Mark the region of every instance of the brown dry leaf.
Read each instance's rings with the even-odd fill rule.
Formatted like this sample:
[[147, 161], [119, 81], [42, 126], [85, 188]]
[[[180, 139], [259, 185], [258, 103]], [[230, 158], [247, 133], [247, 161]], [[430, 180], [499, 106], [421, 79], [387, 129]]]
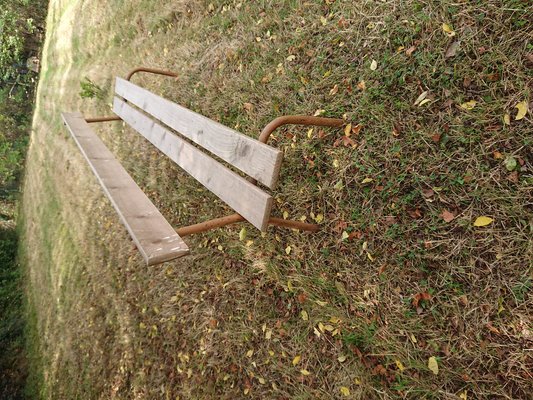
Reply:
[[454, 220], [455, 216], [455, 215], [447, 210], [443, 210], [441, 216], [445, 222], [449, 223], [450, 222]]
[[411, 46], [410, 48], [405, 51], [405, 52], [407, 56], [411, 56], [416, 49], [416, 46]]
[[434, 143], [439, 143], [441, 139], [441, 135], [440, 133], [436, 133], [432, 135], [431, 138]]
[[364, 80], [360, 81], [357, 85], [357, 88], [362, 91], [366, 90], [366, 84]]
[[445, 58], [451, 58], [455, 56], [460, 48], [460, 41], [454, 41], [454, 42], [450, 44], [450, 45], [446, 51], [445, 56]]
[[427, 198], [431, 198], [436, 193], [430, 188], [426, 189], [423, 189], [421, 190], [423, 197]]
[[427, 292], [420, 292], [415, 295], [412, 302], [414, 307], [418, 307], [421, 300], [422, 301], [429, 301], [431, 298], [431, 294], [430, 294]]
[[246, 111], [251, 112], [253, 109], [253, 105], [250, 103], [247, 102], [243, 104], [243, 107]]

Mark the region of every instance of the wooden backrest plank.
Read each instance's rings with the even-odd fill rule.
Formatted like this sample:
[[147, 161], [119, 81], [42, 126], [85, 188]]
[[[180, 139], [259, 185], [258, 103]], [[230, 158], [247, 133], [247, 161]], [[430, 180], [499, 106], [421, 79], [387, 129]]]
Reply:
[[188, 254], [189, 250], [187, 246], [154, 205], [136, 184], [127, 172], [87, 123], [80, 113], [63, 113], [62, 117], [70, 132], [117, 212], [147, 264], [154, 265]]
[[278, 179], [283, 155], [281, 151], [249, 137], [195, 112], [154, 94], [149, 91], [121, 78], [116, 78], [115, 93], [125, 99], [204, 148], [270, 188], [274, 188]]
[[262, 231], [266, 230], [272, 205], [272, 197], [268, 194], [180, 137], [131, 106], [119, 98], [115, 96], [113, 111], [129, 125], [142, 135], [161, 151], [202, 184], [230, 206], [252, 224]]

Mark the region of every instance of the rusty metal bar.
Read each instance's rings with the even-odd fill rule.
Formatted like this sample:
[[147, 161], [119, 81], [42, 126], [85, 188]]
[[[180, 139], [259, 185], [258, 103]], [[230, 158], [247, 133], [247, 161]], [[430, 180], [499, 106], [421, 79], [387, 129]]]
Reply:
[[104, 122], [115, 121], [123, 120], [120, 117], [116, 116], [108, 116], [110, 117], [105, 117], [87, 118], [84, 120], [88, 123]]
[[180, 228], [176, 231], [178, 235], [182, 237], [202, 232], [221, 227], [235, 223], [246, 221], [241, 215], [237, 214], [233, 214], [228, 216], [214, 219], [204, 222]]
[[129, 73], [126, 78], [126, 80], [130, 81], [134, 74], [138, 73], [139, 72], [144, 72], [161, 75], [177, 78], [178, 74], [171, 71], [168, 71], [151, 68], [139, 67], [129, 72]]
[[[218, 228], [232, 224], [245, 221], [245, 218], [238, 214], [233, 214], [228, 216], [214, 219], [204, 222], [180, 228], [176, 232], [182, 237], [207, 231], [213, 229]], [[316, 232], [320, 230], [320, 225], [306, 223], [298, 221], [288, 220], [280, 218], [271, 217], [269, 220], [269, 225], [272, 225], [312, 232]]]
[[344, 125], [345, 121], [342, 119], [318, 117], [301, 115], [290, 115], [286, 116], [282, 116], [275, 119], [265, 126], [258, 139], [260, 141], [266, 144], [270, 136], [278, 127], [289, 124], [311, 126], [317, 126], [340, 127]]

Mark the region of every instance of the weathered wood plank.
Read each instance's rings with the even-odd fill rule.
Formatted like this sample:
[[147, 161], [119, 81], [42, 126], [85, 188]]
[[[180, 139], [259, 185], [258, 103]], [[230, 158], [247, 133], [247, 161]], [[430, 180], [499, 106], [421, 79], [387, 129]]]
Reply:
[[71, 134], [85, 157], [104, 190], [148, 265], [154, 265], [180, 257], [189, 253], [188, 247], [126, 171], [86, 122], [80, 113], [63, 113], [62, 117]]
[[268, 194], [180, 137], [120, 99], [115, 96], [113, 111], [127, 123], [177, 164], [241, 215], [260, 230], [266, 230], [272, 205], [272, 197]]
[[270, 188], [274, 188], [278, 179], [283, 155], [281, 151], [242, 134], [208, 118], [154, 94], [149, 91], [121, 78], [117, 78], [115, 88], [116, 94], [122, 97], [178, 132], [242, 171]]

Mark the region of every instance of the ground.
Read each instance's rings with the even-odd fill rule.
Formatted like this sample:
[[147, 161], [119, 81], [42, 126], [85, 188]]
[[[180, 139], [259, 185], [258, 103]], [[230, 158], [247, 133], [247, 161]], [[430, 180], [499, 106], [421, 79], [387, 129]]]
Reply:
[[[486, 1], [272, 1], [52, 0], [27, 166], [20, 222], [31, 312], [30, 389], [44, 399], [210, 399], [214, 398], [297, 399], [527, 399], [533, 392], [532, 262], [533, 258], [533, 169], [531, 106], [533, 75], [533, 8], [528, 0]], [[277, 132], [272, 143], [286, 153], [273, 215], [321, 223], [322, 232], [312, 235], [272, 227], [265, 236], [246, 223], [186, 239], [193, 255], [147, 269], [60, 119], [60, 111], [81, 111], [87, 116], [110, 115], [114, 78], [139, 65], [177, 71], [179, 79], [139, 76], [135, 82], [253, 137], [273, 118], [287, 113], [344, 117], [347, 126], [341, 129], [286, 128]], [[132, 131], [114, 121], [96, 130], [174, 227], [229, 214], [230, 210]]]

